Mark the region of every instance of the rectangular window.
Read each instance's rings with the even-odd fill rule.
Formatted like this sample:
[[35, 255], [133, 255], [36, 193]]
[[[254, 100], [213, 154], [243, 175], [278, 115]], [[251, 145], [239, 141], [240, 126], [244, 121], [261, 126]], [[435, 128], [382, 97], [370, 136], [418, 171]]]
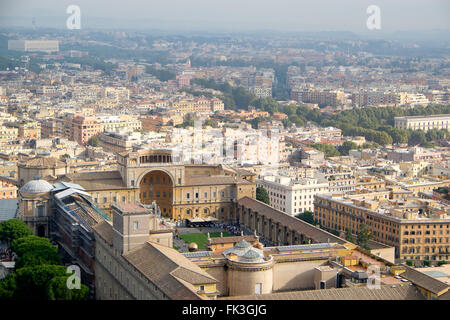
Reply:
[[186, 196], [187, 199], [191, 198], [190, 197], [190, 193], [187, 193]]
[[262, 283], [256, 283], [255, 286], [255, 294], [262, 294]]
[[139, 222], [134, 222], [133, 225], [133, 229], [136, 230], [137, 230], [139, 226]]

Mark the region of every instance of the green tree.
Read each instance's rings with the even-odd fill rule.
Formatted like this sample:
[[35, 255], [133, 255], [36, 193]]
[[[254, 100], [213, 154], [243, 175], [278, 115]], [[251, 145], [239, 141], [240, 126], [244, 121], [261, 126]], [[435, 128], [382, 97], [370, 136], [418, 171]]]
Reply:
[[61, 264], [61, 259], [57, 252], [56, 248], [52, 247], [43, 247], [38, 249], [40, 250], [26, 252], [16, 260], [15, 267], [16, 270], [25, 267], [40, 265], [57, 265]]
[[316, 221], [315, 221], [313, 212], [305, 210], [304, 212], [297, 215], [296, 216], [297, 218], [306, 222], [314, 225]]
[[24, 222], [18, 219], [14, 218], [0, 223], [0, 240], [5, 241], [9, 246], [13, 241], [22, 237], [28, 236], [34, 234], [27, 226]]
[[412, 146], [415, 145], [421, 145], [425, 143], [427, 141], [425, 133], [421, 130], [417, 130], [412, 132], [411, 133], [408, 140], [408, 145]]
[[19, 256], [20, 256], [28, 252], [41, 250], [40, 249], [49, 247], [54, 248], [48, 238], [33, 235], [29, 235], [24, 237], [19, 238], [12, 241], [10, 246], [11, 250], [15, 252]]
[[424, 262], [423, 260], [423, 265], [426, 267], [430, 267], [431, 266], [431, 262], [429, 260], [425, 260]]
[[269, 205], [270, 205], [270, 201], [269, 196], [267, 190], [263, 187], [257, 187], [256, 192], [256, 199]]
[[59, 276], [67, 276], [66, 271], [67, 268], [63, 266], [51, 265], [36, 265], [38, 266], [26, 267], [16, 270], [14, 274], [15, 275], [16, 287], [14, 294], [15, 299], [47, 300], [47, 286], [52, 278]]
[[15, 290], [16, 290], [16, 283], [14, 274], [10, 274], [1, 279], [0, 282], [0, 301], [3, 300], [9, 300], [13, 298]]
[[339, 156], [340, 154], [336, 148], [332, 145], [328, 143], [315, 143], [317, 144], [313, 144], [312, 147], [320, 151], [322, 151], [327, 158], [330, 157]]
[[90, 138], [89, 137], [88, 144], [89, 145], [93, 147], [98, 147], [99, 143], [99, 141], [98, 137], [94, 136]]
[[342, 145], [337, 148], [337, 149], [341, 155], [349, 155], [349, 151], [353, 149], [357, 149], [358, 148], [357, 144], [351, 141], [345, 141]]
[[89, 288], [85, 285], [81, 284], [79, 289], [69, 289], [67, 285], [67, 281], [70, 276], [58, 276], [53, 278], [52, 278], [46, 287], [46, 295], [48, 300], [85, 300], [89, 292]]
[[372, 237], [372, 235], [369, 228], [368, 228], [366, 224], [362, 223], [361, 223], [359, 227], [359, 231], [357, 237], [357, 245], [363, 248], [364, 249], [369, 250], [369, 241]]
[[438, 262], [438, 266], [444, 265], [447, 264], [447, 261], [443, 260], [439, 261]]
[[407, 259], [406, 264], [409, 266], [413, 266], [414, 265], [413, 262], [414, 261], [408, 260]]
[[354, 238], [350, 230], [348, 229], [346, 229], [345, 239], [350, 242], [354, 243], [354, 241], [355, 243]]

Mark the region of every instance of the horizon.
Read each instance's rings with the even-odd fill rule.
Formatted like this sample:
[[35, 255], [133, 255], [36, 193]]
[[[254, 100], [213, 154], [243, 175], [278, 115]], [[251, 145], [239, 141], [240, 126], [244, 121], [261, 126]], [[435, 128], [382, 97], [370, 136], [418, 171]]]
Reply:
[[[38, 3], [25, 0], [18, 0], [0, 4], [0, 28], [32, 28], [34, 20], [37, 28], [45, 28], [66, 29], [66, 21], [70, 15], [66, 13], [67, 6], [74, 4], [81, 8], [81, 28], [89, 30], [104, 29], [141, 30], [155, 30], [170, 31], [227, 33], [252, 32], [281, 32], [285, 33], [312, 32], [348, 32], [372, 36], [381, 36], [409, 32], [445, 32], [450, 30], [450, 21], [447, 17], [450, 10], [450, 2], [438, 0], [423, 1], [417, 0], [408, 1], [402, 0], [394, 2], [386, 0], [372, 1], [364, 0], [356, 2], [349, 0], [334, 1], [328, 0], [319, 0], [306, 6], [304, 2], [297, 1], [281, 0], [274, 4], [266, 0], [249, 0], [242, 2], [231, 0], [224, 4], [214, 3], [204, 0], [196, 0], [189, 2], [178, 0], [144, 2], [136, 0], [129, 0], [126, 5], [116, 0], [110, 1], [99, 0], [94, 3], [84, 0], [75, 2], [69, 1], [43, 0]], [[369, 15], [365, 12], [370, 5], [376, 5], [380, 7], [381, 30], [368, 30], [366, 24]]]

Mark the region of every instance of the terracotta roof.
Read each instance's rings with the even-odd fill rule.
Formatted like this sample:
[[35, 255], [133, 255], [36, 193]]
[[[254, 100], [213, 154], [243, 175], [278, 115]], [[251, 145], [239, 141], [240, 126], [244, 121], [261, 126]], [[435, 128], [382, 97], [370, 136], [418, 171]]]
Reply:
[[98, 233], [100, 237], [104, 240], [110, 245], [114, 244], [113, 243], [113, 231], [111, 223], [110, 223], [105, 220], [99, 223], [93, 227], [93, 230]]
[[225, 300], [425, 300], [425, 298], [414, 285], [403, 285], [392, 286], [384, 285], [379, 289], [370, 289], [366, 287], [335, 288], [319, 290], [296, 291], [267, 294], [243, 296], [238, 296], [219, 298]]
[[61, 167], [65, 167], [66, 163], [56, 158], [52, 157], [37, 157], [32, 159], [31, 159], [21, 164], [25, 167], [31, 167], [48, 168]]
[[416, 285], [425, 289], [435, 294], [440, 294], [444, 293], [448, 291], [450, 287], [449, 285], [433, 277], [405, 265], [406, 271], [400, 275], [410, 281]]
[[238, 204], [264, 215], [267, 219], [271, 219], [275, 222], [279, 223], [283, 226], [287, 226], [289, 229], [294, 230], [298, 233], [312, 239], [317, 243], [322, 243], [331, 242], [342, 244], [346, 243], [347, 241], [324, 230], [318, 228], [308, 223], [279, 211], [264, 203], [248, 197], [244, 197], [238, 200]]
[[214, 185], [235, 184], [251, 184], [251, 182], [241, 178], [236, 178], [232, 176], [196, 176], [194, 177], [186, 177], [185, 180], [185, 185]]
[[[215, 283], [219, 282], [199, 267], [174, 249], [170, 248], [152, 242], [148, 242], [124, 254], [123, 257], [152, 282], [160, 288], [169, 298], [178, 300], [185, 299], [202, 299], [191, 285]], [[186, 287], [186, 283], [190, 285]]]
[[88, 191], [99, 190], [107, 190], [124, 189], [128, 189], [122, 178], [119, 171], [94, 171], [92, 172], [71, 173], [64, 175], [59, 179], [63, 181], [75, 183], [80, 185]]

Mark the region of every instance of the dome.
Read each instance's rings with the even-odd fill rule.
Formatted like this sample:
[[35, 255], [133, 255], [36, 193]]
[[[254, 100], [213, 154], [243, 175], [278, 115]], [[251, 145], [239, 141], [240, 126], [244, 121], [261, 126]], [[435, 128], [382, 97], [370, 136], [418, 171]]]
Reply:
[[188, 245], [188, 249], [190, 252], [195, 251], [199, 250], [198, 249], [198, 245], [195, 243], [193, 242]]
[[19, 191], [19, 192], [26, 193], [46, 193], [52, 190], [54, 188], [51, 184], [44, 180], [36, 179], [37, 180], [32, 180], [26, 183]]
[[237, 243], [234, 247], [240, 249], [242, 249], [247, 248], [252, 246], [247, 242], [248, 241], [243, 240], [241, 240], [241, 241]]
[[261, 254], [255, 250], [256, 249], [250, 248], [245, 254], [241, 256], [241, 259], [246, 260], [255, 261], [253, 260], [258, 260], [262, 258]]

